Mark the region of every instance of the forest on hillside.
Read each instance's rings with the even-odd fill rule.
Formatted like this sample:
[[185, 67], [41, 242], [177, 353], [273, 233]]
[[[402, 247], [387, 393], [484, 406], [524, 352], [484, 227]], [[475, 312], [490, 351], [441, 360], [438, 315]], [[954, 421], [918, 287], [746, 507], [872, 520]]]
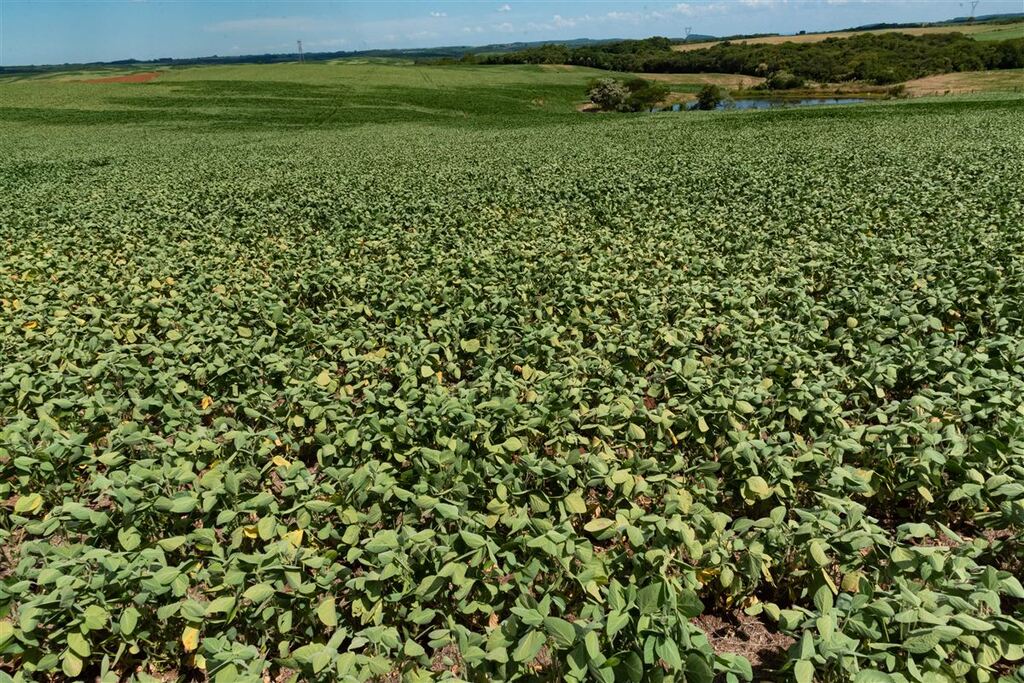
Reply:
[[675, 52], [671, 39], [660, 37], [584, 46], [573, 48], [562, 45], [546, 45], [509, 53], [489, 55], [479, 60], [486, 64], [567, 64], [627, 72], [668, 73], [734, 73], [762, 76], [783, 72], [791, 73], [800, 78], [821, 82], [864, 81], [882, 85], [943, 73], [1024, 67], [1024, 38], [980, 43], [961, 33], [913, 35], [899, 33], [856, 34], [848, 38], [831, 38], [812, 43], [753, 44], [724, 42], [705, 49]]

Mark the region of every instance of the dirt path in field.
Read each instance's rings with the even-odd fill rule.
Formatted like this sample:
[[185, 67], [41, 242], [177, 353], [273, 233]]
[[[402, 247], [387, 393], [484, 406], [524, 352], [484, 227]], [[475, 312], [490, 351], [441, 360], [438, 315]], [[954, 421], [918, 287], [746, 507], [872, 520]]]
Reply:
[[90, 79], [84, 80], [85, 83], [143, 83], [151, 81], [158, 77], [161, 72], [147, 72], [118, 76]]

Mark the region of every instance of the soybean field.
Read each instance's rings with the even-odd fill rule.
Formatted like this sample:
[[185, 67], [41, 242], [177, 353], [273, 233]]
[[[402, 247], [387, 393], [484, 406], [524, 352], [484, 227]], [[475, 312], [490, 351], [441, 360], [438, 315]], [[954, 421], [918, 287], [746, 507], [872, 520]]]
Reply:
[[0, 81], [0, 681], [640, 681], [1011, 682], [1024, 676], [1024, 99], [994, 94], [795, 110], [627, 115], [580, 114], [589, 72], [520, 67], [438, 67], [340, 64], [174, 69], [146, 82], [82, 83], [83, 75]]

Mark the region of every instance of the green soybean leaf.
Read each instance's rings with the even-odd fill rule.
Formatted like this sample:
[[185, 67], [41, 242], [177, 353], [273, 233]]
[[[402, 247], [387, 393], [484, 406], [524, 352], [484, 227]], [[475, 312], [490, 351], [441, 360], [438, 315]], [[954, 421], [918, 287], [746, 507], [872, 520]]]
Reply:
[[795, 663], [794, 670], [794, 678], [797, 683], [813, 683], [814, 678], [815, 668], [812, 662], [805, 660], [799, 660]]
[[243, 594], [244, 598], [253, 602], [262, 602], [274, 595], [275, 591], [273, 587], [270, 583], [259, 583], [248, 588]]
[[527, 662], [534, 659], [546, 641], [546, 637], [544, 633], [536, 630], [531, 630], [520, 639], [513, 653], [513, 660], [520, 662]]
[[91, 648], [87, 639], [79, 633], [75, 632], [70, 632], [67, 637], [67, 644], [69, 649], [76, 655], [83, 660], [91, 655]]
[[122, 634], [129, 636], [134, 633], [140, 616], [141, 616], [137, 609], [133, 607], [127, 607], [121, 614], [119, 620], [119, 626]]
[[543, 622], [545, 629], [552, 639], [555, 644], [561, 649], [565, 649], [571, 646], [575, 642], [576, 634], [575, 629], [571, 623], [560, 618], [548, 616], [544, 618]]

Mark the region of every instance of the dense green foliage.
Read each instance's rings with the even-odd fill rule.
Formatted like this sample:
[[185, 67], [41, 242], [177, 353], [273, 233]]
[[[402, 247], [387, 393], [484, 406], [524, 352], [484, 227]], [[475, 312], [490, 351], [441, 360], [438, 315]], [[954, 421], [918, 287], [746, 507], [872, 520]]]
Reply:
[[[451, 69], [264, 68], [185, 71], [140, 87], [44, 82], [0, 84], [13, 97], [0, 123], [0, 621], [0, 680], [135, 677], [203, 668], [217, 680], [255, 680], [284, 666], [305, 680], [490, 680], [709, 681], [713, 680], [1008, 681], [1024, 655], [1021, 525], [1024, 521], [1024, 112], [1018, 99], [907, 103], [842, 109], [587, 118], [527, 102], [504, 113], [495, 104], [532, 92], [518, 77], [581, 93], [587, 75], [501, 70], [474, 91]], [[730, 619], [741, 613], [793, 643], [760, 669], [702, 628], [698, 614]], [[357, 83], [399, 83], [373, 125]], [[404, 119], [411, 107], [423, 108], [421, 123]]]
[[1024, 67], [1024, 39], [978, 42], [960, 33], [913, 35], [898, 33], [864, 33], [845, 38], [829, 38], [820, 42], [767, 44], [723, 43], [699, 50], [672, 51], [667, 38], [655, 38], [572, 48], [547, 46], [488, 57], [487, 63], [496, 64], [570, 64], [610, 70], [659, 73], [689, 73], [716, 72], [766, 76], [782, 71], [820, 82], [865, 81], [878, 84], [887, 84], [934, 74], [951, 72]]
[[705, 84], [696, 95], [695, 108], [699, 110], [713, 110], [728, 97], [723, 89], [716, 85], [710, 84]]
[[588, 97], [592, 103], [606, 111], [633, 112], [644, 111], [653, 107], [664, 99], [668, 94], [668, 88], [664, 84], [636, 78], [623, 82], [614, 79], [604, 78], [595, 80], [588, 89]]

